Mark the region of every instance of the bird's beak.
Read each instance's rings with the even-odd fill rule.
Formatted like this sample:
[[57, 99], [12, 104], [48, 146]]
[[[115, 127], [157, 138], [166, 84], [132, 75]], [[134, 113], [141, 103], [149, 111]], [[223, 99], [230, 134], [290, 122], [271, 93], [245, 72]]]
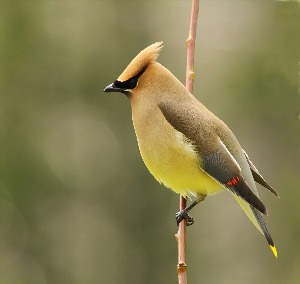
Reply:
[[125, 90], [124, 89], [115, 87], [114, 83], [113, 83], [109, 85], [102, 91], [105, 92], [122, 92], [122, 94]]

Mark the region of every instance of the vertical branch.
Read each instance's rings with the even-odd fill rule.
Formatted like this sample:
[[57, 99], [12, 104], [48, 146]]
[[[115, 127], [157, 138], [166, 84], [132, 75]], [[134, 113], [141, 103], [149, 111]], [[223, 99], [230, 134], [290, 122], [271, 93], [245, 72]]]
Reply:
[[[186, 39], [187, 53], [186, 78], [186, 87], [191, 93], [193, 92], [194, 72], [194, 58], [195, 42], [196, 34], [197, 22], [199, 7], [199, 0], [192, 0], [192, 5], [190, 25], [189, 35], [187, 41]], [[186, 249], [186, 221], [185, 219], [180, 222], [177, 234], [176, 233], [176, 238], [178, 242], [178, 266], [177, 264], [178, 282], [180, 284], [187, 284], [187, 272]], [[180, 196], [180, 211], [186, 208], [186, 199], [182, 196]]]
[[186, 41], [187, 51], [187, 55], [186, 76], [186, 87], [191, 93], [193, 92], [193, 88], [194, 76], [195, 75], [194, 70], [194, 57], [195, 43], [196, 35], [197, 23], [199, 7], [199, 0], [193, 0], [191, 13], [191, 17], [189, 35], [187, 40]]
[[[176, 237], [178, 244], [178, 262], [177, 267], [178, 279], [178, 283], [181, 284], [187, 284], [187, 274], [186, 253], [186, 221], [184, 218], [179, 224], [178, 231], [176, 235]], [[182, 196], [180, 194], [179, 207], [180, 207], [180, 211], [184, 209], [186, 206], [186, 199]]]

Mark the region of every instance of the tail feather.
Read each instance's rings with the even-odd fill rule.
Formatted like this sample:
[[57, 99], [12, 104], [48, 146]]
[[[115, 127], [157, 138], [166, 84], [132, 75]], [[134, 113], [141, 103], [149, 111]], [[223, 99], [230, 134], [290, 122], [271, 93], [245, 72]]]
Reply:
[[275, 257], [277, 258], [277, 251], [275, 245], [271, 236], [268, 230], [262, 215], [259, 211], [252, 206], [250, 204], [249, 208], [250, 207], [256, 220], [260, 227], [271, 249]]
[[274, 243], [270, 234], [267, 228], [263, 218], [259, 211], [254, 208], [254, 207], [250, 205], [251, 211], [252, 211], [254, 216], [262, 231], [269, 244], [269, 245], [274, 246]]
[[242, 199], [234, 194], [233, 195], [234, 197], [240, 205], [248, 217], [254, 225], [265, 237], [275, 257], [277, 258], [277, 251], [271, 236], [268, 230], [262, 215], [259, 211]]

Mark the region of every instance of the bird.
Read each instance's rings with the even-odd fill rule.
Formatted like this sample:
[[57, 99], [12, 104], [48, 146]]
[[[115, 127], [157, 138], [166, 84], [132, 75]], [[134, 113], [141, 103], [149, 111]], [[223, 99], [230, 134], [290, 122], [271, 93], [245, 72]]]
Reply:
[[192, 198], [193, 202], [184, 209], [176, 214], [177, 225], [185, 218], [188, 226], [195, 222], [188, 214], [190, 210], [207, 196], [224, 191], [231, 192], [246, 214], [255, 226], [265, 237], [275, 257], [277, 258], [277, 250], [265, 223], [263, 215], [267, 215], [267, 211], [258, 194], [255, 182], [260, 184], [277, 196], [275, 190], [266, 182], [241, 146], [234, 134], [225, 123], [210, 111], [192, 94], [186, 88], [171, 72], [157, 61], [158, 57], [163, 46], [163, 42], [156, 42], [142, 50], [129, 64], [117, 79], [106, 87], [102, 92], [120, 92], [127, 96], [131, 105], [133, 124], [141, 156], [147, 168], [157, 181], [173, 191], [187, 198]]

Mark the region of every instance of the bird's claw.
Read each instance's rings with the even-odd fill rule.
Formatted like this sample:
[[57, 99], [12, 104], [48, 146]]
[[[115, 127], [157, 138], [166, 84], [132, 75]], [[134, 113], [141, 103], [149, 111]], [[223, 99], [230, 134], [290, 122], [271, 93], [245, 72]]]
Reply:
[[177, 226], [179, 226], [179, 224], [184, 218], [186, 221], [186, 225], [189, 226], [193, 225], [194, 223], [194, 221], [192, 217], [188, 215], [189, 214], [185, 211], [183, 210], [181, 211], [176, 213], [176, 218]]

